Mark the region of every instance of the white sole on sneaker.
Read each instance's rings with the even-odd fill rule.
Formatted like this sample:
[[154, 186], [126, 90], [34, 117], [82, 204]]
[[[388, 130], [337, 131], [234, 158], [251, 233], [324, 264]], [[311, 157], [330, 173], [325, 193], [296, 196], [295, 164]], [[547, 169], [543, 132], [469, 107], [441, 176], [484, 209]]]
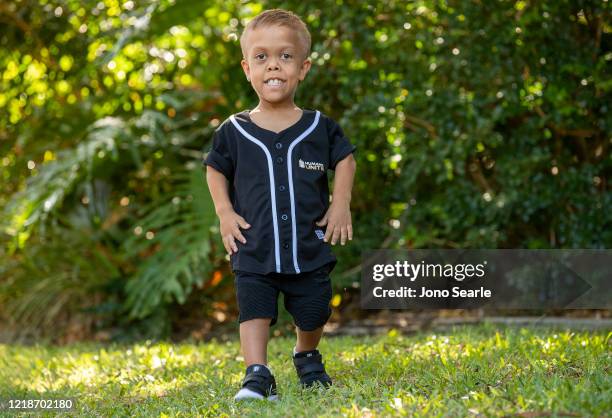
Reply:
[[272, 401], [277, 401], [278, 399], [278, 395], [271, 395], [267, 397], [267, 398], [262, 395], [247, 388], [243, 388], [235, 395], [234, 400], [258, 399], [266, 399]]
[[264, 399], [264, 396], [247, 388], [243, 388], [239, 390], [239, 392], [234, 396], [234, 400], [255, 399]]

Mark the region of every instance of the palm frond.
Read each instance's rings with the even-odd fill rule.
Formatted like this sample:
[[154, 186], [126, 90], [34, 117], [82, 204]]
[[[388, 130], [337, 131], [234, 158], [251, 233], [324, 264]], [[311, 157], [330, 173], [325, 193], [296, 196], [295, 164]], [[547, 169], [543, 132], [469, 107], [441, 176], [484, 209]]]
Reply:
[[19, 248], [24, 248], [26, 241], [30, 237], [33, 227], [44, 222], [55, 210], [61, 206], [65, 197], [78, 185], [85, 180], [91, 182], [93, 169], [99, 164], [105, 162], [101, 155], [110, 154], [111, 158], [116, 159], [118, 155], [121, 139], [127, 129], [127, 123], [118, 118], [107, 117], [98, 121], [89, 128], [84, 140], [77, 145], [75, 149], [58, 150], [56, 159], [43, 165], [37, 174], [27, 179], [25, 188], [12, 196], [3, 211], [2, 218], [4, 224], [2, 229], [19, 238], [11, 248], [12, 252]]
[[210, 267], [206, 260], [210, 251], [210, 227], [215, 224], [216, 219], [212, 200], [205, 186], [202, 172], [197, 166], [178, 175], [177, 179], [181, 181], [174, 194], [162, 202], [150, 207], [150, 212], [139, 221], [137, 226], [140, 234], [132, 236], [124, 242], [123, 246], [126, 257], [139, 259], [137, 271], [126, 285], [127, 299], [126, 304], [131, 318], [144, 318], [161, 304], [176, 300], [179, 304], [185, 301], [193, 286], [201, 283]]

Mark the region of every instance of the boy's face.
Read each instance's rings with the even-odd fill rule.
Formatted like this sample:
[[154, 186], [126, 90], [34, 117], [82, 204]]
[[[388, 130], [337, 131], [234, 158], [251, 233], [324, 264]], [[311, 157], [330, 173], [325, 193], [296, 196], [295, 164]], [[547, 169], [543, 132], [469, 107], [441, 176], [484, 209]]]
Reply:
[[[261, 101], [278, 104], [285, 102], [292, 103], [299, 82], [304, 79], [311, 65], [310, 59], [303, 57], [304, 52], [296, 32], [285, 26], [276, 25], [267, 27], [261, 27], [251, 31], [247, 35], [245, 41], [245, 52], [246, 56], [241, 62], [242, 67]], [[280, 84], [266, 83], [275, 79], [281, 80]]]

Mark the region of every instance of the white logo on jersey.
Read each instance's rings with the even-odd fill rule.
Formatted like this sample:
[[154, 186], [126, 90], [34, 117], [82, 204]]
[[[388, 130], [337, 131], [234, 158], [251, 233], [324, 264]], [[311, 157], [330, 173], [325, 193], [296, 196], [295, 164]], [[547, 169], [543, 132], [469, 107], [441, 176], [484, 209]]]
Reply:
[[322, 230], [318, 229], [316, 229], [315, 232], [318, 238], [318, 239], [322, 239], [324, 238], [324, 234]]
[[302, 168], [310, 170], [316, 170], [323, 171], [324, 173], [325, 169], [323, 163], [315, 162], [304, 161], [300, 158], [298, 162], [299, 163], [299, 167]]

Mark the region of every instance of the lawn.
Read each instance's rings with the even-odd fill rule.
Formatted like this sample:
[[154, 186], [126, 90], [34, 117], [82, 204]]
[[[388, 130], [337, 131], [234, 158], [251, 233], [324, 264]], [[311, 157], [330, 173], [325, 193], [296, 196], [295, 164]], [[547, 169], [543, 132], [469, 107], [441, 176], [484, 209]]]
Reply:
[[361, 337], [324, 337], [320, 347], [328, 371], [335, 385], [327, 391], [319, 388], [300, 391], [290, 355], [293, 340], [274, 336], [269, 343], [269, 364], [276, 377], [280, 399], [277, 403], [266, 401], [252, 401], [238, 405], [231, 401], [245, 372], [238, 341], [176, 344], [148, 342], [128, 345], [101, 345], [85, 343], [62, 347], [0, 345], [0, 398], [73, 398], [77, 408], [69, 415], [126, 416], [351, 416], [505, 416], [606, 416], [612, 408], [612, 381], [610, 377], [612, 332], [591, 332], [544, 328], [501, 327], [486, 325], [456, 327], [448, 331], [434, 331], [405, 336], [393, 329], [383, 336]]

